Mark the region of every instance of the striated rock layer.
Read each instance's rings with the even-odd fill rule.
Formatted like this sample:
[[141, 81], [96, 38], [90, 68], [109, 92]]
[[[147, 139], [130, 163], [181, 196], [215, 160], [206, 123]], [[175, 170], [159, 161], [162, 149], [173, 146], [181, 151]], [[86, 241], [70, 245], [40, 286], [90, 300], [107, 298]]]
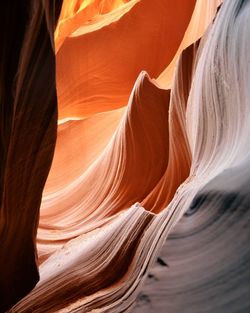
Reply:
[[[190, 1], [150, 0], [70, 1], [64, 0], [55, 36], [56, 71], [59, 117], [55, 157], [43, 192], [38, 226], [38, 213], [45, 180], [49, 170], [55, 144], [56, 108], [53, 44], [54, 10], [46, 2], [36, 3], [23, 46], [23, 30], [10, 80], [2, 79], [3, 91], [11, 95], [14, 76], [18, 69], [13, 104], [9, 106], [3, 102], [3, 118], [1, 144], [4, 152], [1, 164], [1, 271], [1, 311], [16, 303], [8, 312], [178, 312], [197, 313], [202, 312], [229, 313], [250, 311], [249, 194], [250, 113], [249, 101], [250, 57], [249, 53], [250, 1], [226, 0], [215, 15], [221, 1]], [[37, 230], [37, 261], [34, 242]], [[35, 262], [38, 261], [40, 279], [35, 287], [39, 275]], [[37, 108], [32, 107], [37, 101], [42, 103]]]

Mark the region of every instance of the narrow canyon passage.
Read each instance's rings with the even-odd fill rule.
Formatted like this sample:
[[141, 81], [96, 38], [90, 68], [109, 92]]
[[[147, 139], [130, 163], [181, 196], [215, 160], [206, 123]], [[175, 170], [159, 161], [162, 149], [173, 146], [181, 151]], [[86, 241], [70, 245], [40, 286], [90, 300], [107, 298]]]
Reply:
[[85, 312], [186, 313], [244, 313], [250, 310], [249, 200], [250, 109], [249, 104], [250, 52], [250, 1], [246, 0], [195, 0], [91, 0], [33, 1], [23, 0], [18, 3], [4, 3], [1, 18], [0, 130], [1, 163], [0, 180], [0, 312], [23, 313]]

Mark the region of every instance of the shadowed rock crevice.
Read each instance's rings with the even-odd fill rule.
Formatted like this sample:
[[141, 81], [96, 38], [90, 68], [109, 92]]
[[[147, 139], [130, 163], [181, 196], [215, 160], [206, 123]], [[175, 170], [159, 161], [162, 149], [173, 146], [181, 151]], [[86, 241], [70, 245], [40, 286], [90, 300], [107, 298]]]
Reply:
[[53, 49], [53, 35], [61, 1], [57, 1], [56, 7], [54, 1], [28, 1], [3, 2], [0, 15], [0, 38], [1, 42], [0, 57], [1, 70], [0, 83], [0, 119], [1, 123], [0, 144], [0, 234], [0, 312], [4, 312], [29, 292], [35, 285], [39, 278], [36, 260], [36, 233], [38, 224], [39, 210], [43, 188], [49, 171], [53, 155], [56, 137], [57, 119], [57, 102], [55, 84], [55, 57]]

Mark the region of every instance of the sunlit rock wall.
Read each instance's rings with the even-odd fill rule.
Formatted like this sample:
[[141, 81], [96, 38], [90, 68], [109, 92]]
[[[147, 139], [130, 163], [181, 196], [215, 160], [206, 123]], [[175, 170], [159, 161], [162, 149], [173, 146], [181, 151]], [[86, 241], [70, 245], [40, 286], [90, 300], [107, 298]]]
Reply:
[[[57, 27], [55, 28], [59, 9], [45, 1], [37, 1], [33, 10], [21, 13], [23, 29], [14, 55], [8, 54], [15, 31], [2, 37], [5, 49], [1, 56], [3, 70], [1, 107], [3, 120], [1, 131], [3, 154], [1, 166], [1, 303], [3, 311], [15, 304], [9, 312], [98, 312], [245, 313], [250, 310], [249, 210], [250, 94], [249, 82], [250, 76], [250, 1], [236, 0], [214, 1], [150, 0], [63, 0]], [[8, 61], [13, 64], [7, 77]], [[4, 19], [6, 28], [10, 21]], [[14, 14], [9, 5], [9, 14]]]

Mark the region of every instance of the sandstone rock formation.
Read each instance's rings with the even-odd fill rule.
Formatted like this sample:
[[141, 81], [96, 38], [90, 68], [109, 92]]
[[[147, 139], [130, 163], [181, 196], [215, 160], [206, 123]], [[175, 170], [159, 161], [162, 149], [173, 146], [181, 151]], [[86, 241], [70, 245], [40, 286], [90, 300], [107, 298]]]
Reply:
[[[236, 0], [225, 0], [219, 9], [221, 1], [143, 0], [64, 0], [56, 30], [55, 26], [60, 7], [54, 7], [51, 2], [38, 1], [15, 18], [23, 18], [18, 44], [13, 55], [7, 53], [13, 43], [14, 29], [10, 28], [10, 36], [2, 36], [5, 48], [1, 56], [2, 78], [1, 175], [1, 237], [0, 274], [1, 310], [20, 313], [29, 312], [115, 312], [226, 313], [247, 312], [250, 308], [249, 292], [250, 288], [249, 214], [250, 92], [249, 86], [250, 72], [250, 1]], [[9, 14], [16, 14], [9, 5]], [[3, 23], [10, 24], [7, 18]], [[55, 91], [56, 78], [57, 100]]]

